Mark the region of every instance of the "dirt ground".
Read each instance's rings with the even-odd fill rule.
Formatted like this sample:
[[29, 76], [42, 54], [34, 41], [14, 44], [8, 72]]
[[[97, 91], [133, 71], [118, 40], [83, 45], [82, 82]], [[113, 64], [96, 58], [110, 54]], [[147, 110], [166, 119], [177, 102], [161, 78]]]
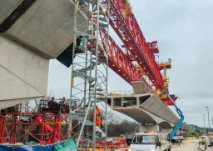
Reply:
[[181, 145], [172, 145], [172, 147], [171, 151], [201, 151], [198, 147], [199, 142], [198, 144], [198, 139], [194, 139], [192, 140], [187, 140], [183, 141]]

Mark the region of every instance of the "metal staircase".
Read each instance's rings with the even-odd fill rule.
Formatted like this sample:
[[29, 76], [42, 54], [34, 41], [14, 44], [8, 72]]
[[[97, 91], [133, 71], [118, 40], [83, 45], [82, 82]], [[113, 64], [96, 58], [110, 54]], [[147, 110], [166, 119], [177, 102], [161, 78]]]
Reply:
[[[95, 150], [95, 143], [98, 137], [96, 132], [101, 130], [96, 126], [96, 111], [95, 109], [97, 104], [102, 110], [102, 113], [105, 125], [101, 127], [102, 129], [101, 131], [105, 133], [104, 138], [106, 140], [107, 112], [107, 89], [108, 61], [108, 56], [107, 51], [104, 50], [100, 40], [99, 30], [104, 29], [108, 31], [109, 20], [108, 17], [109, 3], [103, 2], [99, 0], [92, 0], [88, 1], [82, 0], [75, 0], [74, 3], [75, 3], [74, 34], [74, 38], [73, 50], [80, 49], [82, 53], [75, 54], [75, 58], [71, 68], [71, 75], [72, 79], [71, 82], [70, 111], [69, 120], [72, 121], [69, 125], [69, 133], [71, 138], [77, 139], [77, 146], [80, 148], [88, 149], [91, 143], [93, 144], [93, 150]], [[88, 21], [88, 26], [87, 31], [80, 31], [77, 29], [78, 19], [78, 15], [79, 11], [83, 11], [87, 17]], [[76, 41], [77, 37], [81, 37], [81, 45], [77, 48], [75, 41]], [[94, 118], [92, 122], [90, 116], [93, 111]], [[105, 103], [101, 102], [98, 98], [100, 96]], [[107, 37], [105, 40], [108, 41]]]

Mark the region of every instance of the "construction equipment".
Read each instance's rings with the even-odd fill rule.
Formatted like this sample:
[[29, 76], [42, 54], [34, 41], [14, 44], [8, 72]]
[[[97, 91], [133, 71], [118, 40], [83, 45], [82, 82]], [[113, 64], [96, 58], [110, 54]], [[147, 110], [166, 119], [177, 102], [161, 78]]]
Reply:
[[171, 141], [177, 131], [181, 126], [184, 119], [184, 117], [183, 113], [176, 104], [170, 96], [166, 91], [164, 91], [160, 93], [159, 96], [164, 95], [166, 95], [171, 102], [173, 106], [174, 104], [174, 106], [176, 110], [176, 111], [180, 117], [180, 118], [176, 124], [173, 128], [171, 132], [170, 132], [168, 136], [168, 140]]
[[[168, 88], [169, 80], [169, 79], [167, 75], [167, 69], [171, 69], [171, 64], [172, 60], [169, 58], [167, 62], [163, 62], [159, 63], [159, 70], [163, 70], [163, 82], [164, 80], [163, 90], [167, 92], [168, 94], [169, 92]], [[167, 106], [169, 106], [173, 105], [169, 98], [168, 98], [167, 94], [161, 94], [160, 97], [164, 102]], [[169, 95], [175, 103], [175, 101], [176, 101], [178, 97], [175, 95]], [[156, 88], [155, 93], [158, 95], [161, 91], [161, 89], [157, 89]]]
[[68, 125], [69, 121], [68, 120], [68, 115], [69, 111], [68, 108], [68, 104], [63, 104], [53, 101], [43, 99], [38, 102], [38, 106], [31, 110], [32, 100], [30, 104], [26, 103], [27, 104], [21, 104], [14, 107], [10, 107], [5, 109], [0, 110], [0, 144], [7, 143], [12, 144], [16, 144], [21, 142], [24, 144], [30, 142], [34, 142], [34, 144], [38, 144], [45, 145], [58, 142], [56, 141], [66, 140]]
[[[169, 62], [163, 63], [158, 64], [155, 60], [155, 53], [160, 53], [157, 45], [157, 41], [147, 42], [146, 41], [144, 36], [132, 11], [131, 5], [129, 4], [128, 0], [110, 0], [110, 10], [109, 23], [123, 43], [122, 47], [125, 48], [126, 52], [123, 52], [121, 48], [117, 45], [113, 39], [109, 35], [109, 67], [130, 84], [135, 81], [142, 81], [146, 91], [148, 92], [153, 91], [157, 92], [161, 92], [165, 90], [168, 92], [168, 84], [169, 80], [166, 76], [166, 69], [171, 68], [171, 61], [169, 58]], [[104, 29], [100, 31], [100, 36], [101, 34], [103, 48], [105, 49], [107, 48], [104, 41], [106, 31], [105, 33]], [[170, 101], [166, 98], [162, 98], [166, 105], [171, 105]], [[164, 70], [164, 76], [162, 76], [160, 70]], [[176, 97], [172, 98], [175, 102]], [[102, 0], [106, 2], [108, 0]]]
[[170, 151], [171, 146], [170, 146], [168, 141], [162, 138], [160, 133], [154, 133], [156, 132], [149, 133], [146, 132], [142, 133], [137, 133], [133, 135], [132, 143], [131, 143], [130, 147], [130, 151], [142, 150], [153, 151]]
[[151, 82], [157, 88], [163, 89], [163, 82], [162, 77], [158, 68], [158, 66], [154, 59], [153, 53], [151, 52], [139, 26], [137, 21], [133, 13], [130, 8], [132, 8], [131, 7], [127, 0], [122, 1], [118, 0], [110, 0], [111, 5], [110, 14], [114, 14], [110, 16], [110, 24], [119, 37], [122, 41], [127, 51], [127, 56], [134, 56], [138, 64], [143, 69], [145, 73], [149, 78]]

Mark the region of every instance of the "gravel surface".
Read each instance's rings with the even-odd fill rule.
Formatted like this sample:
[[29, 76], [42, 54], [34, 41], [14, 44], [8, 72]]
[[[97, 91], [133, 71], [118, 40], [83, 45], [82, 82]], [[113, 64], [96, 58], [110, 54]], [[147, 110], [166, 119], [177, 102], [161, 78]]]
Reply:
[[198, 139], [194, 139], [192, 140], [188, 140], [182, 141], [184, 142], [180, 145], [172, 145], [172, 147], [171, 151], [201, 151], [198, 147], [199, 142], [198, 144]]

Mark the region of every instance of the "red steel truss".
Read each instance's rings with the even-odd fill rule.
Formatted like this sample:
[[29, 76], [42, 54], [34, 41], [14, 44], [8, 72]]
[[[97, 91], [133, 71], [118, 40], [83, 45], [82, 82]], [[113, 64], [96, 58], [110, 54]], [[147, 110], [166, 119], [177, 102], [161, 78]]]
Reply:
[[[144, 80], [142, 75], [136, 68], [129, 59], [126, 55], [110, 36], [107, 33], [103, 28], [101, 31], [100, 29], [100, 36], [103, 47], [106, 52], [108, 49], [108, 59], [109, 67], [125, 80], [126, 80], [130, 85], [132, 81], [139, 81], [143, 80], [146, 85], [146, 86], [150, 88], [149, 84]], [[107, 50], [107, 41], [104, 39], [106, 39], [109, 38], [109, 47]]]
[[[37, 113], [39, 112], [22, 112], [20, 108], [14, 107], [12, 107], [5, 109], [0, 110], [1, 114], [0, 121], [0, 144], [4, 144], [6, 143], [11, 144], [15, 144], [19, 142], [30, 142], [30, 141], [44, 145], [48, 144], [55, 143], [58, 141], [65, 140], [67, 139], [69, 115], [65, 105], [63, 104], [55, 104], [57, 105], [53, 105], [46, 108], [41, 108], [43, 112]], [[70, 136], [74, 134], [72, 131]]]
[[139, 65], [152, 82], [155, 87], [158, 88], [163, 89], [164, 84], [162, 76], [160, 72], [157, 64], [155, 61], [154, 57], [153, 52], [150, 51], [148, 44], [147, 44], [139, 26], [134, 15], [131, 10], [131, 6], [129, 4], [127, 0], [110, 0], [110, 24], [114, 30], [123, 42], [124, 43], [124, 47], [134, 56]]

